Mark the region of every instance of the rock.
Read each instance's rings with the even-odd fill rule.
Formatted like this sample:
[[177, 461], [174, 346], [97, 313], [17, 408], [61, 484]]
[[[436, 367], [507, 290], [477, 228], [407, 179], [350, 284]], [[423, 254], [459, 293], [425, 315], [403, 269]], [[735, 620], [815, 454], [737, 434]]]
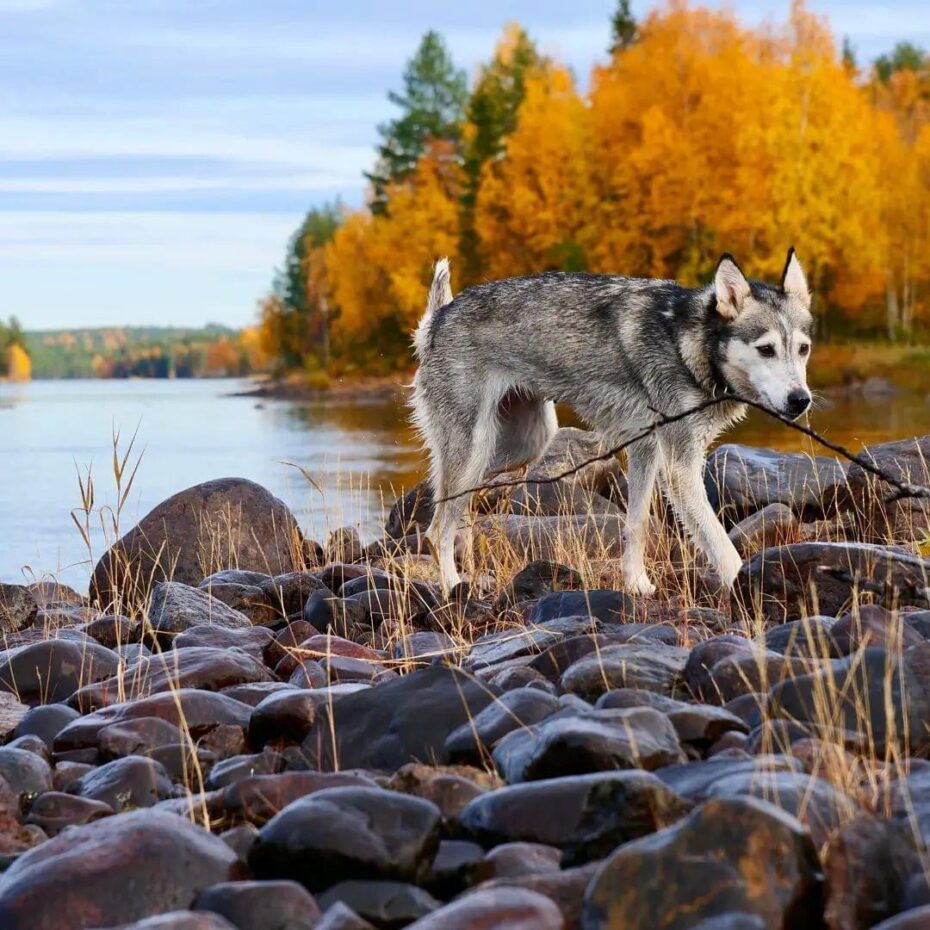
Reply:
[[463, 892], [478, 881], [484, 865], [484, 850], [477, 844], [463, 840], [441, 840], [436, 854], [430, 867], [429, 874], [422, 884], [433, 896], [441, 900], [448, 900]]
[[29, 707], [21, 702], [12, 694], [0, 691], [0, 744], [10, 739], [30, 711]]
[[213, 624], [204, 624], [188, 628], [174, 638], [171, 645], [176, 650], [194, 647], [207, 647], [223, 649], [237, 649], [247, 654], [257, 661], [264, 662], [266, 653], [271, 650], [274, 639], [273, 633], [265, 627], [257, 626], [246, 628], [229, 629]]
[[825, 924], [828, 930], [867, 930], [877, 923], [898, 913], [908, 877], [923, 872], [920, 853], [912, 830], [907, 824], [886, 820], [864, 812], [844, 824], [830, 841], [824, 854], [825, 890]]
[[798, 522], [791, 508], [781, 503], [772, 503], [742, 520], [730, 530], [728, 535], [739, 553], [744, 560], [756, 552], [768, 548], [790, 542]]
[[329, 590], [318, 574], [305, 571], [297, 571], [279, 575], [262, 582], [260, 586], [266, 597], [278, 610], [285, 617], [300, 613], [311, 595], [317, 590]]
[[873, 930], [930, 930], [930, 904], [915, 909], [907, 911], [873, 926]]
[[[905, 652], [904, 661], [883, 649], [869, 648], [848, 659], [834, 661], [828, 668], [784, 680], [770, 689], [767, 703], [770, 715], [813, 724], [819, 727], [868, 732], [875, 753], [884, 754], [887, 747], [900, 744], [907, 738], [913, 752], [918, 753], [928, 745], [930, 716], [930, 644], [923, 644]], [[824, 708], [824, 695], [829, 695], [829, 708]]]
[[433, 494], [432, 489], [428, 482], [421, 482], [394, 503], [389, 513], [385, 527], [386, 534], [393, 539], [401, 539], [413, 533], [426, 531], [434, 513]]
[[273, 694], [294, 690], [288, 682], [272, 681], [266, 681], [231, 686], [221, 689], [220, 693], [251, 707], [257, 707], [264, 699]]
[[68, 791], [84, 798], [104, 802], [115, 811], [152, 806], [159, 801], [172, 796], [172, 786], [164, 767], [156, 761], [140, 756], [130, 756], [110, 762], [94, 769], [78, 779]]
[[474, 643], [464, 664], [465, 669], [476, 671], [491, 668], [509, 660], [526, 656], [532, 656], [569, 637], [575, 637], [581, 634], [590, 632], [593, 628], [592, 620], [584, 617], [565, 617], [551, 620], [536, 624], [530, 629], [518, 631], [508, 630], [483, 636]]
[[449, 735], [444, 744], [451, 761], [480, 765], [501, 738], [517, 728], [537, 723], [559, 710], [560, 706], [558, 699], [539, 690], [528, 688], [519, 688], [505, 693], [487, 706], [472, 720], [463, 724]]
[[193, 739], [203, 738], [219, 726], [232, 726], [244, 729], [248, 724], [251, 708], [224, 695], [192, 689], [179, 689], [173, 692], [165, 692], [131, 702], [111, 706], [75, 720], [62, 729], [55, 738], [54, 749], [56, 753], [96, 747], [100, 730], [113, 722], [146, 717], [157, 717], [179, 726], [182, 721]]
[[753, 615], [759, 610], [763, 619], [769, 622], [778, 623], [817, 613], [839, 616], [848, 608], [855, 591], [867, 592], [889, 607], [911, 605], [923, 608], [930, 606], [930, 595], [926, 583], [930, 561], [887, 547], [856, 543], [834, 542], [796, 544], [765, 550], [743, 565], [736, 580], [735, 594], [739, 602]]
[[160, 504], [104, 554], [95, 568], [91, 583], [91, 596], [105, 608], [117, 601], [138, 607], [144, 602], [149, 584], [169, 579], [187, 585], [197, 585], [204, 576], [202, 559], [233, 554], [238, 568], [278, 575], [294, 570], [301, 536], [295, 520], [284, 504], [259, 485], [241, 478], [225, 478], [200, 484], [180, 492]]
[[571, 476], [571, 481], [582, 488], [601, 493], [608, 493], [612, 484], [621, 473], [618, 460], [614, 457], [595, 460], [608, 450], [597, 432], [568, 427], [563, 427], [558, 430], [541, 458], [530, 466], [526, 476], [529, 482], [555, 478], [564, 472], [586, 463]]
[[113, 649], [125, 645], [137, 643], [141, 634], [141, 627], [130, 618], [119, 615], [110, 615], [99, 617], [82, 625], [79, 629], [94, 640], [107, 648]]
[[263, 827], [250, 851], [248, 863], [258, 878], [289, 878], [299, 881], [312, 890], [322, 890], [347, 879], [373, 879], [415, 881], [425, 874], [438, 848], [441, 816], [437, 807], [425, 800], [381, 789], [344, 787], [324, 790], [293, 802]]
[[242, 779], [258, 775], [276, 774], [283, 771], [285, 762], [284, 757], [273, 751], [267, 750], [260, 753], [234, 756], [217, 763], [210, 771], [205, 782], [205, 789], [212, 790], [223, 788]]
[[535, 843], [513, 842], [495, 846], [485, 855], [485, 862], [491, 867], [493, 878], [503, 878], [560, 871], [561, 851], [558, 847]]
[[33, 643], [0, 654], [0, 690], [13, 693], [23, 702], [52, 703], [65, 700], [83, 685], [110, 677], [118, 671], [119, 659], [113, 652], [95, 643], [80, 643], [59, 639]]
[[303, 619], [320, 631], [333, 631], [336, 635], [351, 637], [358, 631], [371, 627], [371, 617], [367, 605], [358, 600], [343, 598], [330, 594], [323, 590], [314, 592], [307, 601], [303, 613]]
[[228, 606], [205, 591], [175, 581], [167, 582], [158, 582], [154, 585], [148, 608], [148, 619], [152, 630], [160, 634], [174, 634], [202, 624], [212, 624], [228, 629], [250, 628], [252, 624], [246, 615]]
[[561, 686], [564, 691], [575, 694], [591, 702], [613, 688], [637, 688], [671, 696], [679, 687], [684, 669], [689, 657], [689, 651], [676, 646], [652, 645], [630, 643], [607, 647], [580, 659], [566, 670], [561, 679]]
[[273, 742], [300, 743], [309, 733], [317, 715], [318, 708], [358, 691], [361, 686], [349, 684], [312, 689], [291, 689], [270, 694], [255, 707], [249, 723], [249, 739], [256, 749]]
[[347, 695], [318, 713], [301, 748], [308, 767], [325, 771], [336, 767], [394, 771], [409, 761], [429, 760], [442, 764], [449, 760], [445, 742], [449, 734], [469, 719], [473, 719], [495, 696], [493, 690], [474, 681], [459, 670], [442, 666], [432, 666], [386, 682], [375, 688]]
[[471, 800], [490, 788], [500, 787], [500, 780], [480, 769], [463, 766], [430, 766], [411, 762], [398, 770], [386, 784], [387, 789], [416, 796], [434, 803], [440, 810], [445, 821], [457, 820], [462, 810]]
[[319, 897], [319, 904], [328, 909], [336, 903], [344, 904], [368, 921], [379, 930], [399, 930], [438, 908], [441, 904], [425, 891], [413, 885], [390, 881], [362, 881], [348, 880], [333, 887]]
[[235, 855], [222, 841], [184, 819], [157, 811], [141, 810], [103, 819], [66, 831], [19, 857], [0, 878], [0, 925], [6, 930], [81, 930], [94, 927], [108, 927], [189, 906], [202, 889], [234, 877]]
[[248, 777], [232, 783], [221, 793], [222, 809], [231, 819], [244, 820], [257, 825], [263, 825], [295, 801], [320, 791], [340, 787], [375, 787], [375, 782], [363, 775], [348, 772], [332, 773], [303, 772], [298, 771]]
[[597, 589], [596, 590], [554, 592], [534, 602], [527, 615], [527, 624], [538, 625], [558, 618], [571, 617], [592, 617], [602, 623], [620, 624], [637, 618], [639, 611], [634, 598], [621, 591]]
[[835, 513], [839, 502], [846, 497], [847, 467], [841, 460], [827, 457], [814, 457], [801, 453], [786, 453], [735, 444], [723, 444], [708, 454], [705, 470], [705, 485], [711, 505], [730, 523], [735, 523], [775, 502], [789, 507], [797, 515], [809, 519]]
[[0, 634], [7, 635], [24, 629], [32, 624], [38, 612], [38, 604], [33, 593], [28, 586], [16, 584], [0, 583]]
[[200, 893], [195, 904], [195, 910], [212, 912], [226, 918], [239, 930], [312, 930], [321, 916], [320, 910], [312, 896], [298, 883], [287, 881], [268, 881], [262, 882], [244, 881], [213, 885]]
[[236, 926], [221, 916], [207, 913], [196, 913], [185, 910], [162, 914], [127, 925], [122, 926], [116, 930], [237, 930]]
[[849, 655], [861, 648], [869, 646], [880, 647], [898, 653], [904, 649], [924, 642], [925, 638], [920, 631], [908, 624], [908, 615], [896, 613], [874, 604], [863, 604], [856, 612], [847, 614], [841, 618], [831, 627], [830, 637], [838, 654]]
[[341, 901], [335, 901], [326, 911], [319, 923], [315, 926], [314, 930], [374, 930], [373, 925], [357, 914], [347, 905]]
[[35, 797], [24, 823], [37, 825], [50, 837], [56, 836], [66, 828], [85, 824], [113, 814], [112, 808], [104, 802], [75, 796], [57, 791], [47, 791]]
[[496, 888], [476, 891], [434, 912], [411, 925], [411, 930], [482, 930], [492, 927], [496, 930], [563, 930], [564, 924], [561, 912], [551, 900], [535, 892], [514, 888]]
[[198, 587], [216, 600], [223, 602], [229, 607], [247, 616], [252, 624], [273, 624], [281, 615], [278, 608], [261, 587], [249, 584], [217, 583], [207, 578]]
[[726, 733], [734, 731], [746, 733], [749, 729], [743, 720], [724, 708], [701, 704], [693, 704], [668, 698], [657, 693], [635, 689], [621, 689], [605, 693], [597, 702], [596, 709], [604, 709], [638, 707], [651, 707], [663, 713], [673, 725], [682, 743], [708, 744], [713, 743]]
[[445, 633], [430, 631], [418, 631], [403, 637], [401, 641], [395, 644], [392, 651], [392, 657], [396, 660], [402, 660], [409, 663], [430, 664], [436, 660], [454, 655], [457, 649], [455, 641]]
[[519, 889], [539, 894], [553, 902], [561, 912], [565, 930], [581, 930], [583, 897], [586, 888], [595, 873], [598, 863], [593, 863], [584, 866], [551, 873], [539, 873], [508, 878], [494, 879], [483, 883], [475, 891], [494, 891], [506, 888], [511, 889]]
[[66, 725], [80, 716], [79, 712], [63, 704], [40, 705], [31, 709], [23, 717], [14, 732], [15, 737], [27, 735], [36, 735], [51, 749], [54, 738]]
[[357, 528], [346, 526], [330, 532], [324, 542], [324, 558], [326, 563], [340, 562], [353, 563], [360, 561], [365, 553]]
[[474, 529], [475, 545], [493, 548], [504, 545], [508, 546], [518, 560], [537, 560], [558, 561], [566, 551], [583, 554], [590, 558], [606, 558], [619, 555], [622, 549], [624, 520], [621, 515], [609, 513], [594, 513], [587, 515], [539, 516], [523, 516], [515, 514], [499, 515], [483, 518], [476, 523]]
[[27, 750], [0, 746], [0, 778], [17, 798], [22, 803], [52, 788], [52, 774], [48, 762], [39, 756]]
[[808, 833], [795, 819], [763, 801], [722, 800], [707, 802], [682, 821], [654, 835], [625, 844], [606, 860], [589, 886], [585, 896], [585, 928], [597, 930], [610, 928], [688, 930], [705, 918], [740, 910], [761, 917], [768, 928], [816, 926], [819, 919], [821, 880], [820, 866]]
[[836, 622], [834, 618], [819, 616], [812, 616], [781, 624], [766, 631], [764, 641], [766, 649], [788, 656], [807, 658], [820, 658], [837, 657], [842, 653], [832, 638], [831, 631]]
[[622, 801], [611, 815], [621, 821], [623, 826], [608, 820], [604, 826], [605, 835], [622, 831], [628, 839], [644, 835], [671, 823], [688, 806], [653, 775], [640, 771], [602, 773], [553, 779], [509, 786], [480, 795], [467, 805], [460, 816], [460, 824], [466, 834], [486, 846], [515, 842], [538, 843], [563, 848], [575, 843], [578, 848], [577, 857], [583, 858], [581, 850], [593, 847], [598, 827], [594, 822], [606, 803]]
[[69, 700], [71, 705], [86, 711], [152, 694], [179, 689], [195, 689], [213, 692], [232, 685], [272, 680], [272, 673], [260, 661], [237, 649], [224, 649], [209, 647], [191, 647], [185, 649], [160, 653], [138, 661], [134, 666], [112, 678], [86, 686], [73, 694]]
[[576, 589], [582, 587], [582, 579], [579, 573], [570, 567], [560, 563], [542, 560], [532, 561], [518, 572], [503, 589], [495, 605], [500, 610], [528, 601], [536, 600], [557, 591]]
[[650, 770], [683, 761], [684, 757], [675, 730], [665, 716], [649, 707], [632, 709], [579, 712], [566, 711], [548, 718], [540, 724], [514, 731], [500, 741], [493, 753], [494, 761], [505, 780], [511, 784], [602, 771], [635, 768]]

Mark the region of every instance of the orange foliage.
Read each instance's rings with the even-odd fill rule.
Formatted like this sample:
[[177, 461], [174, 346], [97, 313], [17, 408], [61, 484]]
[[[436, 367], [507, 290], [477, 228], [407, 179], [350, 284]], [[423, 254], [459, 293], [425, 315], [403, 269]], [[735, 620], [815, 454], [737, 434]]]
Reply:
[[[751, 273], [771, 279], [779, 274], [787, 246], [795, 244], [831, 325], [885, 326], [892, 336], [930, 318], [930, 68], [864, 80], [842, 63], [828, 25], [794, 0], [784, 27], [745, 28], [732, 13], [671, 0], [640, 23], [637, 40], [593, 71], [588, 95], [580, 94], [568, 70], [545, 59], [528, 74], [514, 129], [503, 140], [503, 152], [487, 156], [477, 189], [463, 180], [463, 151], [434, 139], [412, 175], [387, 190], [386, 213], [348, 212], [331, 242], [310, 254], [308, 285], [313, 302], [334, 311], [334, 334], [344, 344], [402, 343], [422, 312], [434, 260], [463, 253], [463, 236], [469, 236], [482, 280], [555, 268], [678, 278], [689, 285], [707, 281], [721, 251], [735, 252]], [[466, 151], [476, 129], [466, 124], [461, 133]], [[273, 352], [271, 334], [263, 342]]]
[[14, 343], [8, 350], [8, 379], [15, 382], [30, 380], [32, 368], [30, 356], [21, 345]]

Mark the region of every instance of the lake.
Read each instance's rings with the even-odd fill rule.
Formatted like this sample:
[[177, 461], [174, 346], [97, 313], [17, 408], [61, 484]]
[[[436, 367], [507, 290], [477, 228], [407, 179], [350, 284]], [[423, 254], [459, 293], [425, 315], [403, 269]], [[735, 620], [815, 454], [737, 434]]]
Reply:
[[[69, 514], [81, 503], [77, 474], [92, 470], [97, 507], [114, 505], [116, 495], [111, 465], [113, 429], [120, 430], [122, 448], [138, 429], [135, 451], [143, 456], [122, 514], [123, 532], [161, 500], [195, 483], [224, 476], [243, 476], [264, 485], [289, 505], [308, 534], [320, 539], [328, 529], [347, 524], [357, 525], [364, 536], [373, 538], [395, 496], [419, 478], [424, 459], [408, 426], [405, 406], [383, 400], [345, 400], [308, 403], [229, 396], [248, 385], [237, 380], [171, 381], [39, 381], [21, 385], [0, 384], [0, 581], [15, 582], [51, 574], [84, 591], [91, 567], [87, 549]], [[930, 432], [930, 407], [924, 397], [904, 395], [872, 402], [844, 400], [811, 415], [811, 425], [831, 438], [850, 447]], [[724, 438], [777, 448], [812, 451], [807, 438], [760, 415], [754, 415]], [[94, 558], [104, 549], [104, 535], [97, 521], [92, 539]], [[315, 489], [294, 465], [307, 469], [324, 494]]]

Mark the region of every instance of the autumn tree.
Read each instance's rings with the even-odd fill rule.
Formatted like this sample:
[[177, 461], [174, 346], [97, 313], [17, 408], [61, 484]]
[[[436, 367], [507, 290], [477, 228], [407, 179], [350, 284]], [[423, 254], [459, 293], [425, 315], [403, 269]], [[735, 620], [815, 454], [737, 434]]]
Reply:
[[444, 41], [438, 33], [431, 30], [425, 34], [415, 55], [408, 63], [403, 75], [401, 92], [390, 91], [387, 98], [401, 110], [398, 117], [378, 127], [382, 140], [378, 150], [378, 159], [374, 171], [367, 175], [373, 186], [371, 207], [374, 213], [384, 212], [388, 202], [388, 187], [403, 180], [412, 173], [431, 140], [458, 141], [467, 94], [466, 72], [456, 68]]
[[474, 211], [484, 166], [504, 154], [506, 140], [516, 126], [517, 114], [525, 95], [527, 80], [547, 64], [526, 32], [517, 24], [508, 24], [491, 61], [481, 68], [468, 102], [463, 130], [462, 157], [464, 180], [461, 241], [461, 277], [465, 283], [474, 283], [479, 277], [480, 265]]

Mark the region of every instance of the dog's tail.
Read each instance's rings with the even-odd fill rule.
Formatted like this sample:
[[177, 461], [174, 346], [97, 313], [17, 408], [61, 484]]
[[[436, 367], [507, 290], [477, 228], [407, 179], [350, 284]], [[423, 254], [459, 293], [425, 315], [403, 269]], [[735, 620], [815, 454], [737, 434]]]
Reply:
[[425, 311], [414, 334], [413, 341], [415, 350], [418, 356], [422, 357], [427, 347], [432, 321], [436, 312], [443, 307], [452, 302], [453, 298], [451, 286], [449, 258], [442, 258], [436, 262], [433, 278], [429, 292]]

